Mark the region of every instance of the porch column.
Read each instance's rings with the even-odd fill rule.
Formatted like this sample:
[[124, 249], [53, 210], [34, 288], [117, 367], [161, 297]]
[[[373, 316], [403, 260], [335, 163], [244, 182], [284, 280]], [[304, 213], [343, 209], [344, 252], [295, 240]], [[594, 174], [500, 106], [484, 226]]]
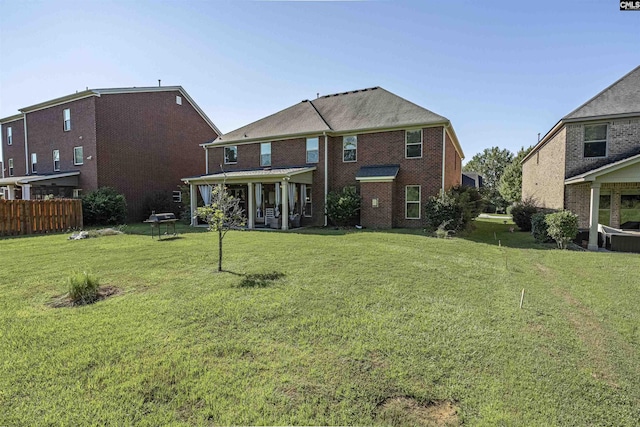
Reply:
[[15, 200], [15, 186], [13, 185], [8, 185], [8, 200]]
[[22, 187], [22, 200], [30, 200], [31, 198], [31, 184], [23, 184]]
[[195, 215], [195, 213], [197, 206], [197, 194], [198, 190], [196, 185], [194, 184], [190, 184], [190, 206], [191, 222], [191, 226], [196, 226], [197, 224], [197, 219]]
[[281, 190], [282, 210], [281, 214], [282, 222], [282, 230], [288, 230], [288, 219], [289, 215], [288, 196], [288, 186], [290, 185], [287, 180], [283, 180], [281, 186]]
[[254, 188], [255, 188], [253, 183], [249, 182], [248, 185], [248, 210], [247, 214], [248, 220], [248, 228], [251, 229], [255, 228], [255, 203]]
[[591, 186], [590, 201], [590, 226], [589, 237], [588, 250], [598, 250], [598, 232], [599, 210], [599, 206], [600, 190], [601, 184], [598, 182], [592, 182]]

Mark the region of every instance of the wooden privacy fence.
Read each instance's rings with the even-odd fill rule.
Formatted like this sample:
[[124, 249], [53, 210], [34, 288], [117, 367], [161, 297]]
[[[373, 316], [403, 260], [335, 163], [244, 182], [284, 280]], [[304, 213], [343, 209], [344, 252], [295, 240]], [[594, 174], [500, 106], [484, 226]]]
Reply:
[[80, 199], [56, 199], [52, 200], [0, 200], [0, 236], [24, 235], [66, 231], [72, 229], [81, 229], [83, 225], [82, 204]]

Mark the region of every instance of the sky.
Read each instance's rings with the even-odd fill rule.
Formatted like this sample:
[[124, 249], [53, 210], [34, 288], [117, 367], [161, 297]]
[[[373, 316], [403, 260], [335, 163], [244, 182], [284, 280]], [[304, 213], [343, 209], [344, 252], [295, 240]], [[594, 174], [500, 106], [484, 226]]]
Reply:
[[379, 86], [451, 120], [467, 159], [493, 145], [513, 151], [534, 144], [560, 119], [640, 64], [640, 11], [620, 11], [618, 0], [452, 1], [375, 0], [371, 1], [94, 1], [32, 1], [0, 0], [0, 118], [18, 114], [18, 109], [89, 88], [157, 86], [159, 78], [163, 85], [181, 85], [224, 134], [303, 100], [321, 95]]

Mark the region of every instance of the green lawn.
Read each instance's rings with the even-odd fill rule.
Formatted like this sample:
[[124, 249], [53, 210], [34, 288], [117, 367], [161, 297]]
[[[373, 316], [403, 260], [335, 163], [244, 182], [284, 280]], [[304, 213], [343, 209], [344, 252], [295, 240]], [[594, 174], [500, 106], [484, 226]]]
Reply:
[[[476, 426], [515, 425], [541, 426], [592, 425], [637, 426], [640, 411], [640, 255], [559, 251], [535, 244], [528, 233], [510, 233], [502, 220], [478, 221], [478, 229], [468, 237], [440, 240], [405, 230], [389, 232], [303, 230], [299, 232], [229, 232], [225, 241], [224, 273], [214, 274], [216, 259], [214, 234], [198, 232], [184, 233], [176, 239], [152, 240], [146, 227], [127, 227], [133, 234], [76, 241], [57, 235], [0, 240], [0, 425], [321, 425], [428, 425], [430, 404], [443, 402], [458, 410], [450, 421]], [[65, 278], [75, 269], [90, 269], [105, 284], [120, 287], [121, 294], [81, 308], [50, 308], [51, 299], [65, 292]], [[522, 288], [527, 289], [523, 309], [518, 308]]]

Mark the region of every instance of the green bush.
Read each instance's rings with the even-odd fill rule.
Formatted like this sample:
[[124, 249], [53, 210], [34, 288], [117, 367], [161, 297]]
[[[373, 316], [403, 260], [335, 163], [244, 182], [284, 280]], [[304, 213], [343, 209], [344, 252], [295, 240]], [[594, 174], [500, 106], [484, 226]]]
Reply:
[[141, 220], [143, 221], [149, 218], [152, 212], [161, 213], [174, 213], [178, 218], [179, 216], [181, 206], [173, 201], [173, 193], [166, 191], [154, 191], [156, 192], [147, 193], [144, 197], [142, 203], [142, 215]]
[[327, 206], [326, 211], [327, 215], [333, 224], [339, 226], [343, 226], [354, 225], [358, 222], [360, 209], [361, 199], [354, 187], [345, 187], [340, 191], [332, 191], [327, 196]]
[[121, 224], [126, 221], [127, 213], [127, 207], [125, 197], [114, 189], [110, 187], [102, 187], [87, 194], [82, 198], [83, 216], [84, 225], [112, 225]]
[[532, 215], [531, 220], [531, 232], [534, 238], [537, 242], [542, 243], [548, 242], [552, 240], [548, 234], [547, 229], [547, 225], [545, 219], [547, 214], [543, 212], [539, 212]]
[[85, 272], [74, 272], [68, 279], [68, 294], [73, 303], [78, 305], [87, 304], [94, 302], [98, 298], [99, 283], [98, 279], [94, 277], [89, 273]]
[[534, 199], [526, 199], [522, 201], [515, 204], [511, 209], [511, 213], [514, 223], [518, 226], [521, 231], [531, 231], [532, 224], [531, 221], [533, 215], [538, 212]]
[[570, 211], [567, 210], [545, 215], [545, 221], [547, 225], [547, 231], [549, 235], [557, 244], [559, 249], [566, 249], [567, 245], [575, 238], [578, 233], [578, 216]]
[[462, 231], [470, 228], [473, 220], [481, 213], [484, 205], [481, 194], [474, 187], [456, 186], [439, 196], [434, 196], [430, 198], [425, 205], [425, 226], [430, 231], [434, 231], [440, 228], [452, 231]]

